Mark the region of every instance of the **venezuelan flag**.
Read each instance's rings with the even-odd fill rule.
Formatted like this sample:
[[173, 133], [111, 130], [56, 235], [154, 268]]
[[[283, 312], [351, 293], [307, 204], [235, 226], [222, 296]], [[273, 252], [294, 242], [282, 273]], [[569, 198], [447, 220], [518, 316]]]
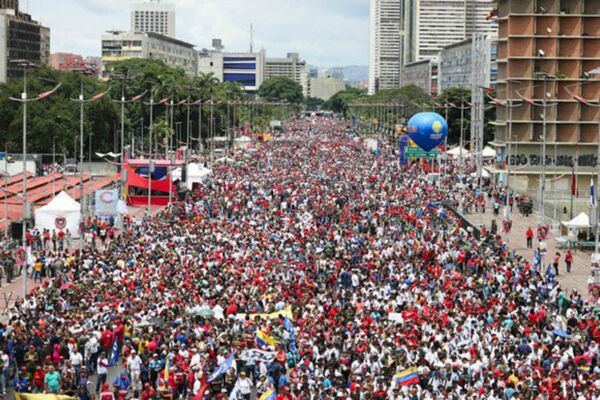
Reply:
[[409, 385], [419, 383], [418, 371], [416, 367], [412, 367], [400, 372], [399, 372], [394, 375], [394, 380], [396, 384], [403, 385]]
[[277, 398], [277, 393], [273, 387], [265, 392], [260, 396], [259, 400], [275, 400], [276, 396]]
[[278, 341], [268, 335], [262, 330], [257, 330], [256, 337], [256, 342], [259, 347], [264, 347], [268, 345], [275, 345], [279, 342]]
[[579, 368], [578, 368], [580, 372], [582, 372], [589, 373], [590, 371], [590, 367], [587, 365], [580, 365]]

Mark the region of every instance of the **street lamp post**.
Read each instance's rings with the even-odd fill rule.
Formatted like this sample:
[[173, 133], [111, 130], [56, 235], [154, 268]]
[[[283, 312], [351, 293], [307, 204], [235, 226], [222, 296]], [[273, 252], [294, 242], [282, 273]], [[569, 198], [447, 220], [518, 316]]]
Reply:
[[[594, 206], [596, 210], [595, 220], [591, 223], [595, 226], [595, 244], [594, 248], [596, 253], [600, 253], [600, 216], [598, 211], [599, 207], [600, 195], [599, 190], [600, 192], [600, 121], [598, 121], [597, 155], [596, 167], [597, 171], [596, 184], [594, 196]], [[577, 101], [589, 107], [600, 108], [600, 101], [590, 101], [580, 96], [576, 95], [569, 90], [569, 86], [564, 89]], [[595, 70], [583, 73], [586, 79], [593, 75], [600, 75], [600, 68], [593, 69]], [[580, 84], [582, 86], [589, 82], [584, 82]]]
[[84, 176], [83, 178], [84, 170], [84, 108], [85, 104], [94, 102], [99, 100], [107, 94], [109, 93], [110, 89], [95, 95], [88, 99], [85, 99], [84, 88], [84, 76], [90, 74], [90, 70], [82, 70], [76, 71], [82, 73], [80, 81], [80, 96], [76, 99], [70, 99], [73, 101], [79, 103], [80, 113], [80, 143], [79, 147], [80, 155], [79, 153], [80, 163], [80, 185], [79, 189], [80, 195], [80, 228], [79, 255], [81, 260], [83, 249], [84, 239], [83, 237], [85, 225], [86, 213], [86, 203], [84, 195]]
[[61, 85], [59, 82], [51, 91], [42, 93], [37, 96], [32, 98], [28, 98], [27, 91], [27, 69], [37, 65], [25, 60], [16, 60], [11, 62], [23, 68], [23, 91], [20, 98], [9, 97], [10, 100], [23, 104], [22, 133], [22, 164], [23, 168], [22, 183], [22, 199], [23, 203], [22, 214], [22, 242], [21, 244], [23, 261], [22, 274], [23, 276], [22, 295], [25, 300], [27, 293], [27, 252], [26, 233], [27, 229], [26, 222], [26, 218], [28, 213], [27, 191], [26, 183], [27, 177], [26, 171], [27, 171], [26, 159], [27, 153], [27, 109], [28, 104], [34, 102], [42, 100], [50, 96], [56, 92]]

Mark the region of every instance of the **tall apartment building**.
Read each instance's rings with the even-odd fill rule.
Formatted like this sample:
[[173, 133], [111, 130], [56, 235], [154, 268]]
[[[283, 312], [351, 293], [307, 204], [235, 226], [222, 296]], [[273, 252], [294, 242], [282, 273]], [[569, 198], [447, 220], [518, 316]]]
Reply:
[[437, 59], [439, 52], [445, 47], [472, 37], [474, 33], [484, 33], [491, 37], [497, 35], [497, 24], [495, 20], [486, 19], [487, 14], [492, 10], [493, 3], [488, 0], [403, 0], [403, 17], [402, 21], [403, 39], [403, 64], [407, 64], [428, 59]]
[[[536, 196], [543, 165], [548, 174], [562, 178], [546, 184], [549, 190], [554, 189], [559, 194], [570, 193], [571, 172], [575, 172], [579, 177], [579, 186], [585, 193], [590, 181], [589, 176], [597, 171], [597, 149], [600, 139], [598, 132], [600, 109], [585, 104], [585, 99], [600, 99], [600, 32], [600, 0], [498, 0], [498, 68], [497, 97], [503, 104], [507, 99], [516, 100], [524, 99], [519, 106], [512, 108], [512, 119], [508, 107], [498, 104], [495, 139], [492, 143], [499, 151], [497, 174], [504, 175], [507, 160], [513, 168], [510, 179], [511, 186]], [[567, 198], [559, 207], [570, 207]], [[552, 200], [554, 195], [547, 195], [546, 200]], [[541, 156], [545, 150], [546, 155], [544, 163]], [[587, 209], [585, 204], [576, 211]], [[507, 159], [509, 146], [511, 157]], [[542, 118], [546, 110], [546, 121]], [[545, 100], [547, 107], [542, 107]]]
[[102, 55], [101, 78], [107, 78], [110, 74], [110, 69], [109, 64], [112, 62], [125, 60], [133, 58], [138, 58], [151, 59], [163, 61], [166, 66], [177, 68], [182, 68], [188, 76], [195, 76], [197, 73], [197, 53], [194, 45], [174, 38], [156, 33], [150, 32], [143, 33], [139, 32], [127, 32], [111, 31], [102, 36]]
[[176, 37], [175, 20], [175, 6], [172, 4], [164, 3], [159, 0], [150, 0], [143, 3], [139, 3], [132, 6], [130, 17], [131, 21], [130, 30], [134, 32], [152, 32], [167, 36]]
[[48, 61], [50, 46], [50, 32], [49, 28], [43, 26], [29, 15], [19, 11], [17, 2], [5, 0], [0, 0], [0, 82], [7, 82], [8, 79], [17, 78], [22, 76], [22, 68], [10, 62], [14, 60], [24, 60], [38, 64], [43, 63]]
[[288, 53], [286, 58], [267, 58], [265, 62], [265, 69], [264, 76], [265, 80], [272, 77], [281, 76], [289, 78], [293, 80], [302, 86], [304, 95], [308, 96], [308, 75], [306, 62], [300, 58], [298, 53]]
[[373, 94], [380, 90], [400, 88], [401, 56], [401, 34], [402, 0], [371, 0], [370, 7], [370, 44], [369, 77], [369, 94]]

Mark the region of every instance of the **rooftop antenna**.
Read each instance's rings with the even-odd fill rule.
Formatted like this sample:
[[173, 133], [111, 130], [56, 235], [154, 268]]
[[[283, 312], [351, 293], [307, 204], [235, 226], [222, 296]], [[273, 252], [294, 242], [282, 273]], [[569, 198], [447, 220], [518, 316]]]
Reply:
[[253, 53], [254, 43], [254, 34], [253, 25], [251, 22], [250, 27], [250, 53]]

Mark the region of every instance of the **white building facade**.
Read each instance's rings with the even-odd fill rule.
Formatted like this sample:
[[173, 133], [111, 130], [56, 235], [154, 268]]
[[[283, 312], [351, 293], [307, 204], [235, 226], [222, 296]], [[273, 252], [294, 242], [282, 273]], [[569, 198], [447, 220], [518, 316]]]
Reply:
[[144, 33], [138, 32], [109, 32], [102, 36], [102, 55], [101, 78], [107, 78], [110, 74], [109, 63], [135, 58], [151, 59], [163, 61], [167, 66], [175, 68], [182, 68], [188, 76], [195, 76], [198, 70], [197, 59], [197, 53], [193, 45], [170, 37], [155, 33], [149, 32]]
[[131, 21], [130, 30], [134, 32], [152, 32], [172, 37], [176, 37], [176, 31], [175, 26], [176, 22], [175, 15], [175, 5], [161, 2], [161, 0], [151, 0], [144, 3], [139, 3], [132, 6], [130, 17]]
[[199, 54], [198, 59], [198, 74], [206, 74], [211, 73], [222, 82], [236, 82], [242, 85], [247, 94], [255, 95], [265, 78], [265, 67], [266, 57], [264, 51], [249, 53], [242, 52], [238, 53], [226, 53], [218, 51], [206, 51]]

